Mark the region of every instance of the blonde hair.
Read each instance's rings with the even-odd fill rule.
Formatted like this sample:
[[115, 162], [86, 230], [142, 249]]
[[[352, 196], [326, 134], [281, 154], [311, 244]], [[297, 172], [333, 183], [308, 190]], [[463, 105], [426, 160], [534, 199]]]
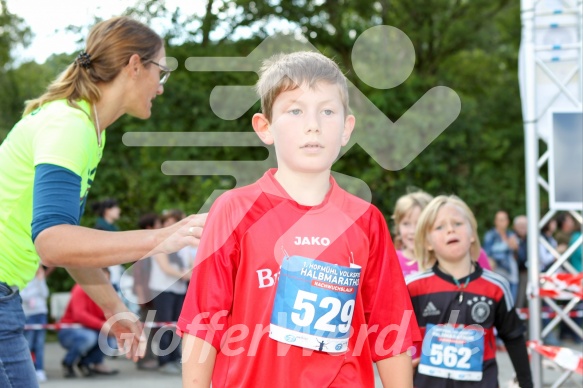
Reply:
[[100, 100], [101, 94], [98, 84], [112, 82], [126, 65], [133, 54], [138, 54], [143, 62], [153, 59], [163, 46], [163, 41], [155, 32], [145, 25], [128, 17], [115, 17], [97, 24], [92, 28], [87, 38], [85, 53], [90, 54], [90, 63], [86, 68], [76, 60], [49, 85], [45, 93], [36, 99], [27, 101], [23, 116], [24, 116], [46, 103], [60, 99], [67, 99], [69, 104], [74, 107], [79, 108], [76, 101], [85, 100], [91, 104]]
[[474, 241], [470, 245], [470, 256], [473, 261], [477, 261], [480, 253], [480, 242], [477, 230], [477, 222], [473, 213], [466, 203], [458, 197], [454, 195], [448, 196], [440, 195], [432, 200], [425, 208], [422, 212], [419, 218], [415, 234], [415, 256], [418, 261], [419, 270], [424, 270], [433, 266], [437, 259], [434, 251], [427, 248], [428, 242], [428, 235], [435, 222], [438, 213], [441, 208], [446, 205], [450, 205], [455, 206], [460, 209], [469, 223], [471, 228]]
[[261, 105], [262, 113], [271, 121], [273, 104], [278, 95], [286, 91], [293, 90], [302, 85], [307, 85], [312, 89], [318, 81], [338, 85], [345, 115], [349, 113], [349, 98], [346, 78], [336, 63], [332, 60], [319, 53], [306, 51], [285, 54], [277, 54], [264, 61], [259, 73], [260, 77], [256, 85], [256, 90], [261, 99]]
[[[392, 218], [397, 226], [414, 207], [418, 207], [422, 210], [428, 205], [433, 198], [430, 194], [422, 191], [418, 191], [401, 196], [396, 202], [394, 212]], [[397, 230], [398, 232], [398, 225]]]

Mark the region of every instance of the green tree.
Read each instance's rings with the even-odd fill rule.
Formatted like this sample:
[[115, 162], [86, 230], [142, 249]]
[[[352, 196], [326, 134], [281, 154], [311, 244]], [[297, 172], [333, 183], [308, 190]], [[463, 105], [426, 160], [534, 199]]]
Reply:
[[[233, 187], [234, 181], [229, 177], [168, 176], [162, 173], [161, 165], [168, 160], [263, 160], [267, 154], [263, 148], [231, 147], [188, 147], [178, 144], [172, 147], [129, 147], [123, 144], [124, 132], [220, 132], [251, 131], [250, 117], [260, 109], [257, 103], [240, 119], [229, 121], [218, 118], [209, 106], [209, 98], [216, 85], [253, 85], [257, 79], [256, 74], [240, 72], [189, 72], [182, 65], [188, 57], [246, 57], [265, 38], [283, 26], [301, 31], [318, 50], [338, 61], [352, 82], [391, 120], [396, 121], [433, 86], [442, 85], [455, 89], [462, 101], [462, 110], [458, 119], [402, 171], [385, 171], [362, 149], [356, 145], [334, 165], [335, 170], [364, 180], [373, 191], [373, 201], [389, 219], [397, 198], [412, 188], [423, 189], [435, 195], [454, 193], [465, 199], [475, 212], [482, 232], [488, 227], [495, 210], [500, 207], [507, 208], [512, 215], [524, 212], [524, 152], [521, 111], [516, 68], [520, 33], [519, 4], [506, 0], [385, 0], [375, 1], [287, 0], [263, 2], [247, 0], [226, 2], [207, 0], [204, 15], [186, 15], [181, 10], [169, 11], [161, 1], [141, 0], [127, 12], [147, 23], [161, 20], [166, 22], [164, 32], [168, 55], [178, 59], [179, 66], [165, 86], [165, 92], [155, 100], [152, 118], [146, 122], [125, 116], [108, 129], [106, 150], [89, 201], [96, 201], [106, 197], [117, 197], [124, 211], [120, 223], [123, 229], [134, 228], [137, 219], [142, 212], [178, 207], [189, 213], [197, 211], [213, 189]], [[404, 83], [392, 89], [384, 90], [372, 88], [357, 77], [352, 66], [351, 55], [353, 44], [364, 31], [379, 24], [393, 25], [405, 32], [413, 43], [416, 54], [415, 70]], [[17, 102], [7, 110], [12, 125], [20, 115], [24, 99], [32, 97], [74, 58], [65, 55], [56, 56], [42, 65], [22, 64], [21, 68], [10, 70], [14, 83], [10, 92]], [[83, 219], [84, 225], [93, 225], [95, 215], [88, 212]]]
[[15, 93], [16, 85], [10, 70], [13, 63], [12, 53], [18, 47], [24, 47], [28, 45], [31, 37], [31, 32], [29, 27], [25, 25], [23, 19], [9, 11], [7, 7], [6, 0], [0, 0], [0, 89], [2, 92], [0, 94], [0, 142], [5, 138], [11, 124], [14, 120], [14, 112], [18, 110], [18, 107], [21, 102], [15, 98]]

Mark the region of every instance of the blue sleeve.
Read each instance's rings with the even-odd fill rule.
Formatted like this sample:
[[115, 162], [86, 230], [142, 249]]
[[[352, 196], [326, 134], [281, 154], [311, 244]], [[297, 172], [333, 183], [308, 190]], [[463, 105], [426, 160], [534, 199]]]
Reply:
[[488, 257], [492, 258], [492, 252], [491, 252], [493, 241], [493, 236], [492, 231], [488, 231], [485, 235], [484, 237], [483, 248], [486, 253]]
[[33, 243], [39, 233], [50, 227], [63, 224], [78, 225], [80, 220], [80, 211], [79, 202], [81, 186], [81, 177], [66, 168], [50, 164], [40, 164], [36, 166], [33, 193], [32, 236]]

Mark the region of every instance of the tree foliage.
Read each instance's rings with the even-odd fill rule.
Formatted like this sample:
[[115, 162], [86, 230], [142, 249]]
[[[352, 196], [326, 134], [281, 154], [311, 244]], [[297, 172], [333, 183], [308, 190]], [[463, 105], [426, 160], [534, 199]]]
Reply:
[[14, 123], [19, 104], [16, 92], [18, 88], [17, 82], [12, 74], [11, 69], [14, 60], [13, 53], [18, 47], [24, 47], [28, 44], [31, 37], [31, 32], [29, 27], [25, 25], [23, 19], [16, 15], [11, 13], [7, 7], [6, 0], [0, 0], [0, 105], [0, 140], [5, 137], [11, 123]]
[[[399, 171], [385, 171], [361, 148], [354, 146], [334, 166], [334, 170], [365, 180], [372, 190], [373, 200], [389, 221], [397, 198], [412, 189], [421, 189], [433, 194], [457, 194], [476, 212], [482, 234], [489, 225], [497, 208], [507, 208], [511, 215], [523, 213], [525, 205], [523, 132], [517, 74], [517, 63], [520, 32], [519, 3], [508, 0], [366, 0], [280, 0], [264, 1], [242, 0], [230, 1], [208, 0], [203, 14], [187, 15], [180, 10], [170, 11], [161, 2], [141, 0], [128, 12], [143, 21], [164, 20], [168, 55], [178, 59], [179, 66], [165, 86], [165, 92], [155, 100], [152, 117], [147, 122], [124, 116], [108, 129], [106, 150], [91, 195], [92, 201], [115, 196], [122, 205], [122, 229], [135, 228], [139, 214], [177, 207], [189, 213], [196, 212], [214, 189], [232, 187], [235, 181], [229, 177], [164, 175], [160, 169], [164, 161], [215, 160], [263, 160], [267, 153], [261, 148], [235, 147], [127, 147], [122, 140], [125, 132], [251, 132], [250, 118], [260, 108], [256, 103], [242, 118], [227, 121], [216, 117], [208, 103], [213, 87], [220, 85], [253, 85], [257, 78], [256, 73], [234, 72], [190, 72], [182, 66], [189, 57], [245, 57], [272, 32], [283, 29], [300, 31], [315, 47], [338, 62], [352, 82], [391, 120], [395, 121], [432, 87], [442, 85], [454, 89], [462, 100], [462, 110], [458, 119], [405, 168]], [[391, 89], [375, 89], [360, 80], [354, 71], [351, 56], [353, 44], [364, 31], [381, 23], [400, 28], [411, 40], [416, 54], [415, 70], [403, 84]], [[10, 105], [3, 102], [0, 129], [7, 128], [6, 119], [13, 123], [19, 118], [23, 101], [40, 93], [46, 85], [73, 57], [58, 54], [42, 65], [27, 63], [0, 75], [10, 78]], [[92, 225], [95, 215], [86, 214], [82, 223]]]

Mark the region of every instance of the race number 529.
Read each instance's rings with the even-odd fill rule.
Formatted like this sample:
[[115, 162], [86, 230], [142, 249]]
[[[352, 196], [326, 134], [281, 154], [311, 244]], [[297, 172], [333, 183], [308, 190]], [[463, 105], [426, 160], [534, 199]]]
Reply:
[[[298, 290], [293, 307], [294, 311], [290, 315], [293, 323], [298, 326], [303, 327], [311, 326], [315, 319], [314, 329], [319, 331], [347, 333], [349, 331], [352, 318], [354, 313], [355, 299], [347, 300], [344, 304], [336, 297], [326, 296], [319, 300], [317, 294], [302, 290]], [[319, 311], [320, 315], [316, 317], [317, 306], [325, 311]]]

